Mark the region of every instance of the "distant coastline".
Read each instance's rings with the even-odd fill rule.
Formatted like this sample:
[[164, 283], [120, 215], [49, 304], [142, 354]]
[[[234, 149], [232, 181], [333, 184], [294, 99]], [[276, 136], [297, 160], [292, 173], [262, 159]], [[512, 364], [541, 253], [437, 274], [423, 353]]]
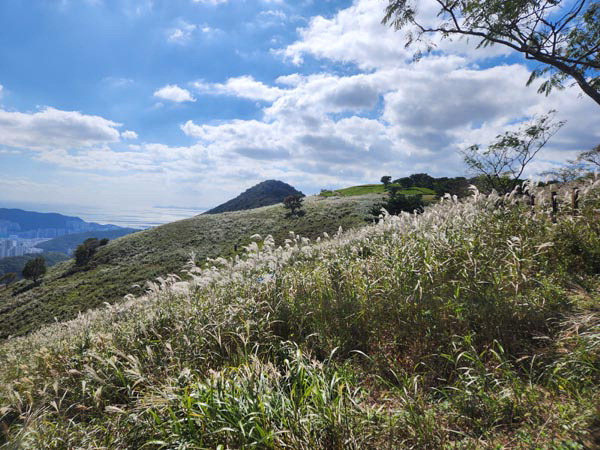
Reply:
[[202, 213], [207, 210], [203, 208], [168, 206], [156, 206], [145, 208], [141, 207], [135, 208], [113, 208], [103, 206], [99, 207], [79, 205], [71, 205], [18, 202], [0, 200], [0, 208], [15, 208], [44, 213], [57, 213], [65, 215], [78, 217], [88, 222], [93, 222], [101, 224], [113, 224], [121, 227], [141, 229], [150, 228], [171, 222], [188, 218]]

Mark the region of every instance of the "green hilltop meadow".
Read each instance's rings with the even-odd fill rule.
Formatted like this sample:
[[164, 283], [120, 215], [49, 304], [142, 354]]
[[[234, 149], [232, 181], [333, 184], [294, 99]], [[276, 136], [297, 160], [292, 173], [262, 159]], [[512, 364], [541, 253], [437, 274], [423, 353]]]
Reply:
[[[600, 293], [600, 181], [579, 182], [580, 195], [574, 203], [568, 185], [557, 196], [554, 213], [547, 191], [528, 185], [523, 193], [484, 195], [476, 192], [462, 200], [455, 197], [443, 198], [416, 214], [387, 215], [374, 224], [363, 220], [381, 195], [305, 198], [305, 214], [292, 219], [281, 204], [247, 211], [199, 216], [123, 237], [99, 248], [88, 267], [75, 273], [71, 261], [52, 268], [40, 286], [14, 296], [3, 292], [2, 322], [5, 334], [31, 334], [6, 340], [0, 346], [0, 446], [7, 448], [92, 448], [96, 449], [245, 448], [343, 449], [350, 448], [597, 448], [600, 416], [600, 313], [597, 306]], [[164, 276], [144, 288], [132, 288], [130, 284], [177, 271], [181, 276]], [[74, 320], [41, 326], [55, 316]], [[191, 250], [196, 252], [196, 262], [187, 264]], [[75, 318], [77, 310], [95, 308]], [[134, 294], [117, 301], [126, 292]]]
[[[387, 193], [384, 184], [368, 184], [366, 185], [362, 185], [336, 190], [322, 190], [319, 196], [327, 197], [340, 196], [344, 197], [351, 196], [355, 196], [371, 194], [382, 194]], [[429, 199], [433, 199], [437, 193], [434, 190], [423, 187], [413, 187], [404, 189], [400, 186], [399, 194], [404, 195], [420, 195], [428, 197]], [[396, 186], [393, 183], [392, 186]]]

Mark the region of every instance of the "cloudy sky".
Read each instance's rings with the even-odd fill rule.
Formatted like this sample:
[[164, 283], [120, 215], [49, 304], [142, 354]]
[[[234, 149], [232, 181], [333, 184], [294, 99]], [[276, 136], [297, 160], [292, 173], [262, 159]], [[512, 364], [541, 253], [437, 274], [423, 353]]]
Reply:
[[[474, 43], [441, 41], [434, 54], [412, 63], [413, 49], [404, 49], [403, 34], [380, 25], [387, 0], [13, 0], [0, 3], [0, 202], [36, 202], [114, 207], [166, 205], [208, 207], [215, 205], [264, 179], [281, 179], [310, 194], [323, 189], [378, 181], [384, 173], [397, 177], [423, 171], [438, 176], [463, 175], [465, 170], [457, 151], [475, 143], [484, 144], [498, 134], [535, 115], [554, 109], [568, 122], [536, 162], [531, 172], [549, 167], [600, 143], [600, 108], [572, 87], [545, 97], [524, 86], [530, 71], [522, 59], [500, 47], [476, 51]], [[434, 10], [423, 1], [421, 16], [432, 18]]]

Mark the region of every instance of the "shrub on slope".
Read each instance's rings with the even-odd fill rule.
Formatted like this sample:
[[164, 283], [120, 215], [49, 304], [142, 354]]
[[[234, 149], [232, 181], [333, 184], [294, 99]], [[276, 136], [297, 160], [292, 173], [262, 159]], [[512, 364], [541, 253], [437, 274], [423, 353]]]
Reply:
[[[9, 445], [25, 447], [162, 448], [266, 447], [333, 448], [524, 446], [544, 447], [555, 441], [574, 449], [588, 438], [585, 428], [592, 417], [600, 383], [600, 318], [589, 306], [597, 303], [599, 283], [593, 262], [598, 235], [595, 219], [600, 202], [598, 185], [587, 189], [581, 216], [562, 215], [554, 225], [540, 205], [535, 213], [517, 205], [498, 208], [499, 198], [476, 196], [465, 202], [446, 200], [419, 215], [388, 216], [373, 226], [311, 242], [294, 234], [278, 249], [270, 237], [248, 245], [245, 258], [217, 259], [205, 268], [187, 267], [192, 280], [159, 279], [147, 296], [89, 313], [70, 323], [56, 324], [26, 338], [14, 339], [0, 346], [0, 415]], [[564, 239], [581, 231], [576, 251]]]

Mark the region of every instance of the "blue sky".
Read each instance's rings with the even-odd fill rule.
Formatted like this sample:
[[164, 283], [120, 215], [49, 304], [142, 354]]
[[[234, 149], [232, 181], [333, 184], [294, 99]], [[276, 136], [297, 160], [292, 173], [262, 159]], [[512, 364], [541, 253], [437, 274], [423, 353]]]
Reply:
[[[401, 176], [423, 171], [439, 176], [465, 173], [457, 151], [474, 143], [484, 143], [518, 122], [555, 108], [568, 123], [529, 172], [533, 174], [600, 143], [599, 108], [572, 88], [544, 97], [525, 85], [529, 69], [520, 58], [500, 48], [477, 50], [464, 41], [439, 43], [438, 51], [415, 64], [411, 62], [412, 50], [404, 49], [402, 35], [380, 25], [385, 0], [326, 1], [254, 0], [15, 0], [0, 2], [0, 172], [0, 202], [96, 205], [117, 208], [163, 205], [210, 207], [267, 178], [281, 179], [311, 194], [326, 188], [378, 181], [381, 175]], [[434, 10], [422, 1], [424, 18]]]
[[[11, 94], [5, 93], [3, 101], [15, 110], [33, 110], [44, 104], [62, 110], [74, 110], [107, 118], [143, 133], [144, 138], [170, 145], [191, 143], [178, 129], [178, 124], [189, 119], [206, 122], [239, 118], [255, 118], [261, 114], [252, 103], [212, 97], [203, 98], [201, 104], [159, 108], [153, 92], [164, 85], [177, 84], [184, 86], [192, 80], [202, 79], [214, 82], [251, 73], [258, 80], [271, 82], [287, 69], [270, 50], [294, 42], [296, 27], [304, 26], [313, 13], [332, 14], [337, 7], [351, 2], [318, 2], [304, 5], [297, 1], [293, 7], [277, 1], [235, 1], [225, 4], [187, 0], [152, 1], [92, 0], [18, 0], [0, 3], [0, 23], [4, 37], [0, 44], [0, 53], [3, 58], [2, 83]], [[299, 68], [289, 67], [288, 72], [297, 72]]]

